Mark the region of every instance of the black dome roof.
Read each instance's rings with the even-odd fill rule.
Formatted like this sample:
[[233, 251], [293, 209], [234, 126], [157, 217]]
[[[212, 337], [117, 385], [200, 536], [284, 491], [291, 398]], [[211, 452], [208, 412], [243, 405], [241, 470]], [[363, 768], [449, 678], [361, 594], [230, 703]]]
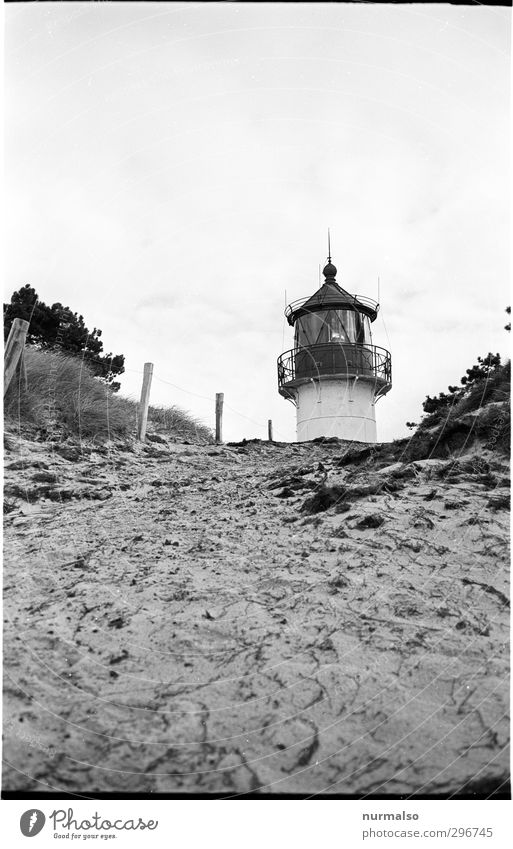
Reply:
[[324, 284], [309, 298], [304, 298], [289, 305], [285, 313], [289, 324], [293, 325], [297, 318], [308, 313], [329, 309], [342, 309], [358, 311], [368, 316], [372, 322], [376, 319], [379, 307], [375, 302], [367, 298], [359, 298], [349, 293], [339, 286], [335, 278], [337, 270], [329, 257], [328, 263], [322, 271], [326, 279]]

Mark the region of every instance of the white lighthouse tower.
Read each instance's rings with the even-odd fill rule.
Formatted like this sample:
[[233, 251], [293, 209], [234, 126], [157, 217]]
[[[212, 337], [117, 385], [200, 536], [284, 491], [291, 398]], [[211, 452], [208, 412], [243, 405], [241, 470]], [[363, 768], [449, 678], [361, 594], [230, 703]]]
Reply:
[[294, 327], [294, 349], [281, 355], [278, 360], [278, 384], [280, 394], [295, 404], [297, 411], [297, 441], [305, 441], [321, 437], [335, 437], [367, 443], [376, 443], [375, 405], [378, 399], [391, 389], [391, 357], [388, 351], [372, 344], [371, 327], [377, 316], [379, 305], [370, 299], [349, 294], [336, 283], [337, 270], [329, 257], [323, 272], [326, 281], [312, 296], [292, 303], [286, 309], [285, 314], [290, 325]]

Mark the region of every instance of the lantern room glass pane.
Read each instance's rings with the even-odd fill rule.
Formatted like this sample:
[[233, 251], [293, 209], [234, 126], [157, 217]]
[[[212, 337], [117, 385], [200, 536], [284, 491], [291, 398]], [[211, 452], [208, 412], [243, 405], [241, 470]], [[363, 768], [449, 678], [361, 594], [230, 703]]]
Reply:
[[346, 337], [346, 341], [353, 344], [356, 340], [356, 331], [357, 313], [351, 310], [341, 310], [340, 315], [341, 321], [345, 329]]
[[350, 329], [342, 311], [338, 310], [330, 310], [327, 316], [327, 325], [329, 329], [329, 334], [325, 341], [332, 343], [347, 344], [350, 340]]
[[312, 345], [331, 343], [336, 344], [371, 344], [370, 325], [368, 317], [356, 311], [347, 309], [348, 310], [320, 310], [302, 316], [295, 322], [295, 339], [296, 347], [308, 347]]
[[364, 343], [371, 345], [372, 343], [372, 336], [371, 331], [370, 320], [368, 316], [362, 315], [363, 324], [364, 332]]
[[319, 311], [310, 313], [303, 316], [296, 322], [296, 343], [297, 347], [307, 347], [311, 345], [319, 344], [324, 341], [324, 336], [326, 335], [325, 326], [325, 319], [326, 311]]

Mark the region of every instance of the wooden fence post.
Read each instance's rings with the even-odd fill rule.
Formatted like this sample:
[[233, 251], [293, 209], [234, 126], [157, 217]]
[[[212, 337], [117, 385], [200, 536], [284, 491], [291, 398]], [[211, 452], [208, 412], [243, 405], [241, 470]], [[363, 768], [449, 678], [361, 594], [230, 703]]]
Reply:
[[272, 420], [268, 419], [268, 441], [272, 442], [273, 440], [273, 429]]
[[24, 388], [26, 392], [28, 388], [28, 379], [26, 363], [25, 352], [25, 346], [22, 352], [20, 363], [21, 361], [21, 368], [23, 376]]
[[19, 361], [23, 353], [27, 333], [29, 326], [29, 322], [19, 318], [14, 318], [4, 350], [4, 398], [15, 372]]
[[153, 363], [144, 363], [144, 372], [139, 409], [139, 431], [138, 436], [140, 441], [145, 441], [147, 423], [149, 400], [153, 369]]
[[215, 439], [217, 444], [222, 443], [222, 419], [223, 413], [224, 393], [216, 393], [216, 405], [215, 409], [216, 419], [216, 428]]

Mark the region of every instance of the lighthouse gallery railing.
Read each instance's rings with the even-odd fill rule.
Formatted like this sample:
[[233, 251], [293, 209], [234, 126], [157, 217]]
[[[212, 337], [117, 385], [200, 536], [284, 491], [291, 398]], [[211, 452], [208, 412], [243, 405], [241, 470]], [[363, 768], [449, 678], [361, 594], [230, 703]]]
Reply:
[[283, 353], [278, 359], [278, 381], [280, 393], [287, 395], [287, 384], [293, 381], [324, 376], [335, 375], [373, 378], [378, 382], [390, 386], [392, 378], [390, 353], [385, 349], [375, 345], [343, 343], [339, 344], [327, 343], [294, 349]]

